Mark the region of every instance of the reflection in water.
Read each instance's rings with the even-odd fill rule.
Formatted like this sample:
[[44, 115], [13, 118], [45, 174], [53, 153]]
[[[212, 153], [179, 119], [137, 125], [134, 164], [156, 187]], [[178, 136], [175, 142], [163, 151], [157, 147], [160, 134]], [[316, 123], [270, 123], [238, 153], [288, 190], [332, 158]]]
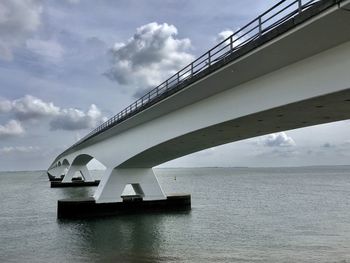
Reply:
[[93, 195], [96, 188], [94, 187], [64, 187], [62, 188], [58, 188], [52, 189], [57, 191], [59, 195], [63, 197], [62, 199], [69, 198], [75, 198], [92, 196]]
[[[163, 221], [167, 221], [167, 217], [186, 217], [190, 216], [190, 211], [186, 212], [177, 213], [138, 215], [127, 215], [116, 217], [74, 221], [64, 220], [58, 220], [60, 227], [71, 229], [73, 233], [70, 234], [74, 236], [74, 248], [80, 247], [82, 249], [79, 257], [83, 257], [87, 260], [109, 262], [128, 262], [132, 263], [141, 262], [168, 262], [176, 259], [161, 254], [161, 243], [167, 239]], [[71, 251], [74, 253], [70, 256], [66, 255], [70, 260], [76, 256], [77, 251]]]

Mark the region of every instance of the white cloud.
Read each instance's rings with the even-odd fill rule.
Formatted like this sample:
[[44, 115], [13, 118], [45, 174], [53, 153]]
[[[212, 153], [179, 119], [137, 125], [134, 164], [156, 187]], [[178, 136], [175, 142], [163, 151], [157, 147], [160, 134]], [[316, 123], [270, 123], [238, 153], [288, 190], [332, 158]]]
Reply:
[[0, 59], [11, 60], [12, 58], [13, 49], [22, 45], [29, 36], [37, 29], [40, 24], [40, 17], [42, 10], [41, 0], [0, 0], [0, 36], [1, 34], [0, 43]]
[[218, 42], [218, 43], [224, 40], [234, 33], [232, 30], [226, 30], [222, 31], [218, 34], [216, 38], [216, 42]]
[[295, 142], [292, 137], [289, 137], [285, 132], [281, 132], [279, 133], [275, 133], [262, 137], [260, 143], [265, 146], [270, 147], [289, 147], [297, 145], [295, 143]]
[[103, 117], [101, 112], [96, 105], [92, 104], [89, 109], [86, 113], [78, 109], [70, 108], [61, 110], [60, 114], [53, 119], [50, 124], [52, 130], [56, 130], [60, 129], [65, 130], [78, 130], [82, 129], [93, 128], [97, 126], [108, 119]]
[[12, 103], [8, 100], [0, 100], [0, 113], [5, 113], [11, 111], [12, 107]]
[[0, 154], [18, 153], [29, 153], [36, 152], [40, 151], [40, 147], [36, 146], [6, 146], [1, 148], [0, 149]]
[[[216, 37], [215, 42], [218, 43], [222, 42], [223, 41], [229, 37], [235, 32], [229, 29], [228, 29], [221, 31]], [[239, 38], [239, 34], [234, 36], [233, 37], [232, 42], [233, 40], [233, 45], [234, 47], [242, 43], [243, 41], [243, 39], [236, 40]], [[228, 45], [230, 42], [230, 40], [228, 40], [224, 42]]]
[[7, 124], [1, 125], [0, 126], [0, 138], [14, 136], [18, 136], [24, 133], [25, 132], [20, 122], [16, 120], [11, 120], [6, 123]]
[[60, 108], [56, 106], [51, 102], [45, 102], [40, 99], [30, 95], [27, 95], [22, 98], [12, 101], [12, 110], [15, 114], [18, 119], [23, 120], [37, 119], [48, 116], [56, 116], [60, 113]]
[[133, 37], [129, 39], [126, 43], [116, 43], [109, 53], [111, 57], [111, 68], [104, 74], [111, 79], [131, 89], [135, 96], [150, 88], [158, 85], [180, 69], [189, 63], [195, 58], [188, 52], [191, 47], [190, 39], [176, 39], [178, 32], [176, 26], [166, 24], [168, 23], [160, 24], [154, 22], [138, 27]]
[[61, 59], [63, 55], [64, 51], [63, 47], [57, 42], [53, 40], [30, 39], [26, 41], [26, 47], [31, 51], [36, 54], [41, 56], [45, 59], [50, 62], [59, 62]]

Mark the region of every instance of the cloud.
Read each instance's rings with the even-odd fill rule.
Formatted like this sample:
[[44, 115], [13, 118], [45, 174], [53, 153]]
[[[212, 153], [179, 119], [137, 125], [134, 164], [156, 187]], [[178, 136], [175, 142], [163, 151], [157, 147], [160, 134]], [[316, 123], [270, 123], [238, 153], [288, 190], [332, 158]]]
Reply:
[[178, 33], [177, 29], [174, 25], [170, 25], [166, 23], [160, 24], [154, 22], [138, 27], [133, 37], [129, 39], [126, 43], [116, 43], [109, 53], [111, 61], [110, 69], [104, 74], [110, 79], [117, 82], [132, 91], [134, 96], [144, 92], [149, 89], [158, 85], [174, 74], [180, 69], [189, 63], [195, 58], [188, 52], [191, 47], [191, 43], [189, 39], [176, 39]]
[[0, 43], [0, 59], [8, 60], [12, 60], [13, 54], [13, 49], [22, 45], [30, 36], [33, 32], [37, 30], [40, 24], [40, 18], [42, 11], [42, 7], [41, 0], [2, 0], [0, 3], [0, 36], [1, 34]]
[[325, 143], [320, 147], [328, 149], [331, 148], [336, 147], [328, 142]]
[[321, 150], [322, 151], [318, 151], [318, 153], [322, 152], [331, 153], [336, 153], [344, 155], [348, 155], [349, 153], [350, 145], [350, 141], [344, 140], [346, 141], [336, 143], [332, 143], [326, 142], [320, 146]]
[[[61, 108], [57, 106], [52, 102], [46, 102], [36, 97], [29, 95], [23, 97], [12, 101], [6, 100], [0, 100], [0, 113], [12, 113], [19, 121], [36, 121], [45, 118], [50, 120], [50, 130], [77, 130], [91, 128], [95, 127], [108, 119], [103, 116], [99, 108], [94, 104], [91, 105], [87, 112], [74, 108]], [[16, 121], [19, 124], [20, 126], [20, 122]], [[6, 126], [0, 126], [1, 128]]]
[[40, 147], [36, 146], [7, 146], [0, 148], [0, 154], [18, 153], [31, 153], [40, 151]]
[[0, 113], [5, 113], [11, 111], [12, 107], [12, 103], [8, 100], [0, 100]]
[[102, 116], [101, 112], [96, 105], [92, 104], [89, 109], [86, 113], [80, 110], [72, 108], [66, 109], [61, 110], [60, 114], [53, 119], [50, 123], [51, 130], [77, 130], [97, 127], [99, 125], [103, 122], [107, 120], [107, 118]]
[[[217, 43], [219, 43], [223, 41], [229, 37], [235, 32], [229, 29], [227, 29], [222, 31], [216, 36], [215, 41]], [[233, 45], [234, 47], [242, 43], [244, 39], [244, 37], [241, 39], [237, 40], [237, 38], [241, 35], [239, 34], [234, 36], [233, 37], [232, 42], [233, 40]], [[225, 43], [228, 45], [230, 42], [230, 40], [227, 40]]]
[[81, 1], [79, 0], [66, 0], [66, 2], [68, 2], [70, 4], [77, 4]]
[[1, 125], [0, 126], [0, 138], [5, 138], [9, 137], [22, 135], [25, 132], [20, 122], [16, 120], [11, 120], [6, 123], [7, 124]]
[[57, 42], [53, 40], [30, 39], [26, 41], [26, 47], [32, 52], [40, 56], [46, 60], [50, 62], [59, 62], [62, 58], [64, 51], [63, 47]]
[[272, 147], [287, 147], [296, 146], [295, 141], [284, 132], [279, 132], [281, 133], [274, 133], [263, 137], [260, 142], [263, 146]]
[[12, 110], [15, 114], [18, 119], [22, 120], [39, 119], [43, 117], [50, 116], [55, 116], [59, 114], [60, 110], [60, 108], [56, 106], [51, 102], [48, 103], [43, 101], [40, 99], [30, 95], [27, 95], [22, 98], [12, 101]]
[[221, 31], [220, 34], [219, 32], [216, 38], [216, 42], [218, 42], [218, 43], [224, 40], [230, 36], [234, 33], [232, 30], [223, 30], [225, 31]]

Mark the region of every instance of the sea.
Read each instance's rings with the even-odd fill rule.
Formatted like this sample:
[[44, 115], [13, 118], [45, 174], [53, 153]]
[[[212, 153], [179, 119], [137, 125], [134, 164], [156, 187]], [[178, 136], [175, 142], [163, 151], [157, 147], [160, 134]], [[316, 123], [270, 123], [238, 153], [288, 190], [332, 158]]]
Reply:
[[[159, 181], [165, 193], [190, 193], [192, 198], [192, 210], [188, 212], [181, 212], [129, 215], [79, 220], [58, 220], [56, 216], [57, 200], [65, 198], [91, 196], [97, 187], [63, 188], [51, 189], [45, 171], [0, 172], [0, 262], [157, 262], [313, 262], [350, 263], [350, 166], [324, 166], [318, 167], [273, 168], [194, 168], [154, 169]], [[101, 173], [96, 172], [94, 176], [98, 177]]]

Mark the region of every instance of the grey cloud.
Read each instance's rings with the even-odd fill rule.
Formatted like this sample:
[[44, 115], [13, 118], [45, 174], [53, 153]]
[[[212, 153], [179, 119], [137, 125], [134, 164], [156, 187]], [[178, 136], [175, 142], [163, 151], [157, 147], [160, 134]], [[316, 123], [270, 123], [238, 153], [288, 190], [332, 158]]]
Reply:
[[328, 142], [327, 142], [323, 144], [322, 147], [323, 148], [331, 148], [334, 146], [332, 145]]
[[0, 149], [0, 154], [4, 154], [6, 155], [10, 153], [16, 153], [14, 154], [21, 153], [31, 153], [40, 151], [40, 147], [36, 146], [6, 146], [1, 148]]
[[11, 60], [13, 55], [13, 49], [22, 45], [25, 41], [30, 35], [32, 33], [37, 30], [37, 29], [40, 24], [40, 18], [42, 10], [41, 0], [29, 0], [25, 1], [21, 0], [2, 0], [0, 3], [0, 33], [1, 37], [0, 42], [0, 59]]
[[0, 138], [5, 138], [9, 137], [22, 135], [25, 132], [20, 122], [16, 120], [11, 120], [6, 123], [7, 124], [1, 125], [0, 126]]
[[321, 145], [321, 151], [324, 152], [334, 152], [347, 154], [349, 153], [350, 145], [350, 141], [343, 141], [345, 142], [335, 143], [331, 143], [327, 142]]
[[26, 41], [26, 45], [27, 49], [45, 59], [46, 61], [54, 63], [60, 62], [64, 53], [64, 49], [63, 48], [57, 41], [50, 39], [51, 40], [33, 39], [29, 39]]
[[66, 109], [61, 110], [60, 114], [53, 119], [50, 123], [51, 130], [78, 130], [90, 128], [94, 128], [103, 122], [107, 120], [104, 116], [103, 118], [101, 111], [95, 106], [97, 105], [92, 104], [89, 109], [86, 113], [80, 110], [72, 108]]
[[111, 60], [111, 68], [104, 74], [110, 79], [117, 82], [131, 90], [134, 95], [147, 90], [158, 85], [173, 74], [193, 60], [193, 56], [188, 52], [191, 47], [190, 39], [177, 39], [177, 29], [174, 25], [150, 23], [137, 28], [135, 35], [125, 43], [116, 43], [109, 53]]
[[276, 148], [271, 152], [267, 153], [278, 157], [288, 158], [289, 157], [295, 156], [301, 153], [299, 151], [294, 149], [295, 148], [286, 148], [280, 149], [282, 148]]

